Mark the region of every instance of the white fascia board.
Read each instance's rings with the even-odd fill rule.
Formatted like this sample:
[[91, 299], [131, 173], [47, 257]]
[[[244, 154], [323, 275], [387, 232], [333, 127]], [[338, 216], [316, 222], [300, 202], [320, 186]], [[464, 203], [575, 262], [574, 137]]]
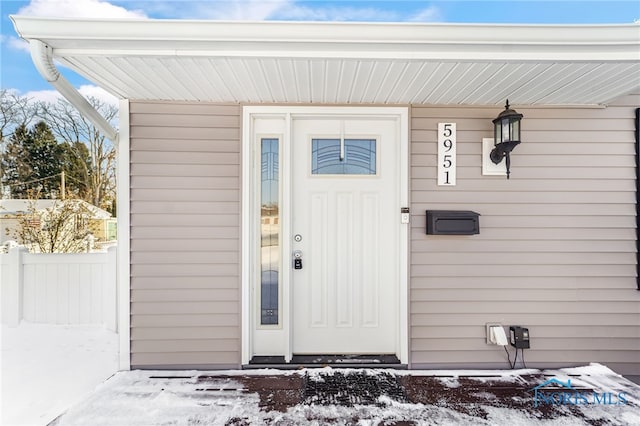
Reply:
[[93, 19], [60, 19], [11, 16], [18, 33], [22, 38], [43, 40], [55, 49], [56, 55], [177, 56], [319, 58], [418, 59], [489, 61], [519, 60], [544, 61], [640, 61], [640, 24], [610, 25], [510, 25], [464, 24], [274, 22], [232, 22], [177, 20], [115, 20]]
[[439, 42], [461, 44], [528, 44], [532, 42], [548, 44], [639, 44], [640, 24], [560, 25], [469, 24], [429, 23], [300, 22], [259, 21], [255, 22], [192, 20], [156, 20], [61, 18], [28, 17], [11, 15], [21, 36], [28, 38], [51, 37], [84, 40], [90, 34], [92, 39], [113, 40], [176, 40], [199, 41], [207, 40], [240, 42], [245, 41], [295, 41], [304, 43], [324, 41], [333, 42], [404, 43]]
[[157, 50], [100, 49], [99, 51], [84, 49], [56, 49], [55, 54], [60, 57], [87, 56], [93, 55], [119, 57], [188, 57], [233, 58], [318, 59], [401, 60], [425, 60], [457, 62], [501, 62], [570, 63], [580, 62], [599, 63], [639, 63], [638, 52], [608, 47], [600, 47], [588, 49], [568, 49], [549, 46], [544, 47], [524, 47], [516, 51], [508, 51], [503, 48], [496, 51], [489, 49], [471, 49], [467, 46], [456, 48], [438, 46], [419, 51], [387, 50], [353, 50], [347, 49], [335, 50], [287, 49], [282, 46], [258, 46], [251, 50], [228, 50], [212, 49], [190, 50], [185, 49]]

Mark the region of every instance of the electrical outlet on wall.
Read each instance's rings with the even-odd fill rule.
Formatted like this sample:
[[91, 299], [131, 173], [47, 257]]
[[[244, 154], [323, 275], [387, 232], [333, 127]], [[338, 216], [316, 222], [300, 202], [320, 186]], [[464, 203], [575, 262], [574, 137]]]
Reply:
[[486, 323], [486, 343], [490, 345], [494, 345], [505, 346], [508, 344], [506, 335], [502, 324], [498, 323]]

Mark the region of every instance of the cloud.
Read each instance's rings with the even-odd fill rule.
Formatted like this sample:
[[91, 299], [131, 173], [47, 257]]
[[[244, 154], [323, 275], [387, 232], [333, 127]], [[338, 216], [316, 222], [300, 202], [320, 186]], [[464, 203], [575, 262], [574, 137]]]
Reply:
[[437, 8], [431, 7], [414, 13], [379, 1], [361, 2], [357, 1], [342, 4], [338, 2], [326, 3], [318, 1], [278, 0], [228, 0], [206, 1], [139, 1], [134, 4], [144, 9], [152, 18], [201, 19], [245, 21], [284, 20], [307, 21], [405, 21], [409, 20], [422, 21], [439, 20], [440, 14]]
[[123, 7], [117, 6], [105, 1], [97, 0], [32, 0], [29, 4], [18, 11], [18, 15], [35, 16], [58, 17], [91, 18], [147, 18], [147, 16], [142, 10], [129, 10]]
[[430, 22], [443, 20], [437, 7], [431, 6], [413, 13], [400, 8], [390, 7], [383, 2], [362, 2], [363, 7], [359, 7], [359, 2], [340, 4], [340, 2], [327, 3], [319, 2], [301, 2], [297, 0], [227, 0], [205, 1], [196, 0], [180, 1], [157, 0], [153, 1], [118, 1], [124, 5], [135, 5], [135, 10], [113, 4], [106, 0], [31, 0], [29, 5], [20, 9], [19, 14], [38, 16], [67, 17], [132, 18], [147, 18], [202, 19], [246, 21], [281, 20], [312, 21], [406, 21]]
[[199, 19], [230, 20], [255, 21], [260, 21], [268, 19], [283, 10], [290, 8], [294, 4], [292, 0], [226, 0], [228, 1], [204, 2], [186, 2], [181, 10], [175, 10], [182, 18]]
[[281, 19], [307, 21], [397, 21], [400, 17], [398, 13], [399, 12], [372, 7], [339, 7], [332, 6], [312, 7], [297, 5], [292, 6], [279, 12], [275, 19]]
[[24, 98], [25, 97], [33, 101], [38, 101], [50, 103], [54, 103], [61, 98], [60, 93], [55, 90], [41, 90], [39, 91], [30, 91], [24, 94]]
[[[215, 2], [217, 6], [215, 10], [208, 6], [207, 8], [209, 12], [204, 14], [210, 19], [259, 20], [285, 20], [308, 21], [367, 21], [374, 22], [385, 21], [389, 22], [400, 21], [420, 21], [424, 22], [441, 20], [441, 13], [437, 7], [432, 6], [410, 15], [401, 9], [385, 7], [384, 3], [368, 2], [365, 7], [361, 7], [350, 5], [346, 6], [309, 2], [303, 3], [291, 0], [268, 0], [264, 1], [252, 0], [231, 0], [233, 1]], [[383, 5], [377, 8], [376, 4]]]
[[96, 98], [102, 101], [107, 104], [113, 105], [119, 108], [119, 99], [105, 90], [97, 86], [93, 85], [81, 85], [78, 90], [83, 96]]
[[18, 37], [2, 35], [0, 41], [11, 49], [25, 52], [30, 53], [29, 43], [24, 40]]
[[408, 18], [410, 21], [421, 22], [436, 22], [443, 21], [443, 17], [439, 9], [434, 6], [430, 6], [418, 12], [414, 15]]
[[[119, 106], [119, 99], [97, 86], [91, 85], [82, 85], [77, 89], [85, 98], [93, 97], [98, 99], [107, 104], [117, 107]], [[27, 91], [23, 96], [24, 96], [34, 101], [40, 101], [50, 103], [54, 103], [63, 97], [57, 91], [52, 89], [52, 90]]]

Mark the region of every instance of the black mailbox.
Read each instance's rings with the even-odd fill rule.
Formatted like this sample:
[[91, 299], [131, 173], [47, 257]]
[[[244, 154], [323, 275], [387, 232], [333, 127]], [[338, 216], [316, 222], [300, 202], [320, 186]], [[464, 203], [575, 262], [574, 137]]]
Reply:
[[426, 210], [427, 217], [426, 230], [426, 234], [441, 235], [470, 235], [479, 234], [479, 214], [472, 211], [433, 210]]

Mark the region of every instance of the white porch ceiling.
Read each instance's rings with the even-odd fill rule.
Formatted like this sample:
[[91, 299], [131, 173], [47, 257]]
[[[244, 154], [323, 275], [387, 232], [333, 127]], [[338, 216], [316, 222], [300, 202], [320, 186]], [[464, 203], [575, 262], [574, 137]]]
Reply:
[[241, 22], [72, 20], [13, 17], [16, 29], [23, 38], [40, 40], [50, 46], [55, 59], [120, 98], [148, 100], [203, 101], [249, 103], [283, 103], [501, 105], [507, 97], [513, 105], [604, 104], [617, 97], [640, 89], [640, 25], [580, 26], [518, 26], [418, 24], [276, 23], [272, 22], [246, 23]]

